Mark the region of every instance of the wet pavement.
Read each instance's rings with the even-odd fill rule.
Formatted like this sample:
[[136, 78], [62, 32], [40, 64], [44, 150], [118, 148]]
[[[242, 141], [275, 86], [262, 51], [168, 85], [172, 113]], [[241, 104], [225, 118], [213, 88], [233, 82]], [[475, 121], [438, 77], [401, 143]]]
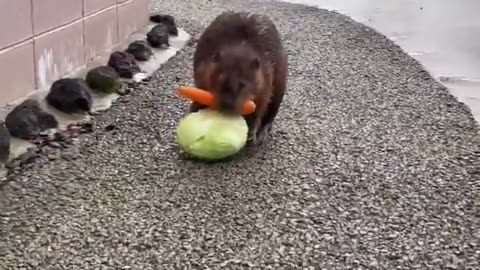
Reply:
[[480, 21], [478, 14], [480, 7], [480, 0], [460, 0], [456, 1], [446, 0], [313, 0], [289, 0], [285, 2], [299, 3], [313, 5], [330, 10], [334, 10], [346, 15], [357, 21], [374, 28], [394, 41], [413, 57], [421, 62], [430, 73], [448, 87], [453, 95], [469, 106], [476, 119], [480, 122]]

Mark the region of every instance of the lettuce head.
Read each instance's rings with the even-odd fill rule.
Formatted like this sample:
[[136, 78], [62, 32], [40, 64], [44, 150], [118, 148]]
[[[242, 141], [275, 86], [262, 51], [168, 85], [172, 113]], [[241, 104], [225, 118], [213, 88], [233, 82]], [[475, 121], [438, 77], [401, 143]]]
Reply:
[[242, 115], [227, 115], [211, 109], [204, 109], [197, 112], [191, 113], [180, 119], [179, 123], [176, 130], [176, 141], [185, 152], [197, 158], [207, 160], [218, 160], [226, 158], [235, 154], [241, 150], [245, 145], [247, 141], [248, 131], [248, 126]]

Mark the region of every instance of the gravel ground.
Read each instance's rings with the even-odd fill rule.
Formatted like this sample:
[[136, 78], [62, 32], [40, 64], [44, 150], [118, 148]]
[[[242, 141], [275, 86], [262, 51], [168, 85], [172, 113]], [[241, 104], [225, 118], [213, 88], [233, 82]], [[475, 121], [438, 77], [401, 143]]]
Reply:
[[290, 54], [290, 87], [269, 144], [258, 151], [248, 150], [232, 162], [209, 164], [184, 160], [173, 140], [173, 127], [188, 105], [173, 94], [178, 83], [190, 85], [193, 47], [188, 47], [158, 71], [150, 83], [138, 86], [132, 94], [121, 98], [111, 111], [95, 118], [95, 132], [82, 135], [68, 154], [45, 164], [33, 164], [14, 174], [11, 181], [0, 189], [0, 269], [337, 269], [480, 269], [479, 216], [480, 141], [479, 130], [466, 106], [458, 102], [416, 62], [383, 36], [341, 15], [305, 6], [263, 1], [189, 0], [151, 0], [152, 10], [175, 14], [180, 25], [196, 37], [215, 15], [228, 8], [245, 9], [269, 14], [278, 24]]

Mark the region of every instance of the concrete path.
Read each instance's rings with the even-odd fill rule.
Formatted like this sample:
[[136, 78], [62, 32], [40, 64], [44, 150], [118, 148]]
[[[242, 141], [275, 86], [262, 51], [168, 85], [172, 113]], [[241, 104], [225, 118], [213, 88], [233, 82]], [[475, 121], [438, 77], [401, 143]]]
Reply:
[[44, 164], [33, 164], [12, 176], [12, 181], [0, 189], [0, 269], [353, 269], [479, 269], [480, 161], [480, 142], [479, 129], [467, 107], [459, 102], [440, 84], [431, 78], [418, 63], [383, 36], [341, 15], [304, 6], [265, 1], [197, 0], [152, 0], [152, 10], [174, 14], [181, 26], [196, 37], [219, 12], [228, 9], [244, 9], [269, 14], [278, 24], [290, 56], [290, 76], [289, 89], [269, 145], [257, 152], [248, 151], [233, 162], [209, 165], [183, 160], [174, 141], [173, 132], [177, 122], [187, 108], [187, 103], [174, 95], [177, 84], [191, 84], [193, 47], [188, 47], [159, 70], [148, 85], [139, 85], [132, 94], [122, 97], [110, 111], [95, 118], [95, 132], [82, 136], [67, 156]]

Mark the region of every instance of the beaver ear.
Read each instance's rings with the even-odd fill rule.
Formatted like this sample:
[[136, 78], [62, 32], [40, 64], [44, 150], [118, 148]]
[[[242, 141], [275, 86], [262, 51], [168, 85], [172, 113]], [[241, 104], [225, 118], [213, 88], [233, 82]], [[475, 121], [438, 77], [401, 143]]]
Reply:
[[255, 57], [252, 62], [251, 64], [253, 69], [258, 69], [260, 66], [260, 61], [258, 57]]

